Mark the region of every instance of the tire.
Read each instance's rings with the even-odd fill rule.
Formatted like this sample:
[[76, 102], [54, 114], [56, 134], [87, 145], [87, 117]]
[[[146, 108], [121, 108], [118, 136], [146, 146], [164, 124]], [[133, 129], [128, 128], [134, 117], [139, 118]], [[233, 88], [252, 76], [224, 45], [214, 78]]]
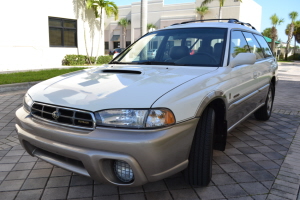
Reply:
[[265, 103], [265, 105], [258, 109], [254, 114], [255, 118], [258, 120], [266, 121], [267, 120], [271, 117], [272, 110], [274, 98], [274, 92], [275, 92], [273, 84], [270, 84], [269, 90], [267, 96]]
[[213, 108], [207, 107], [204, 111], [198, 123], [195, 134], [193, 139], [192, 146], [190, 151], [188, 167], [185, 169], [184, 174], [186, 180], [190, 185], [207, 186], [211, 180], [212, 174], [212, 169], [213, 147], [213, 142], [215, 127], [215, 113]]

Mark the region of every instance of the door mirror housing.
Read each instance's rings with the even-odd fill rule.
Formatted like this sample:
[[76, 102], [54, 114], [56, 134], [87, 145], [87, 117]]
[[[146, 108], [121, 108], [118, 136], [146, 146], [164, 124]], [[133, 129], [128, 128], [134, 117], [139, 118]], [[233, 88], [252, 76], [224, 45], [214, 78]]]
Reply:
[[239, 53], [236, 57], [231, 60], [228, 66], [232, 68], [236, 67], [237, 66], [246, 64], [253, 65], [256, 61], [256, 57], [254, 53]]

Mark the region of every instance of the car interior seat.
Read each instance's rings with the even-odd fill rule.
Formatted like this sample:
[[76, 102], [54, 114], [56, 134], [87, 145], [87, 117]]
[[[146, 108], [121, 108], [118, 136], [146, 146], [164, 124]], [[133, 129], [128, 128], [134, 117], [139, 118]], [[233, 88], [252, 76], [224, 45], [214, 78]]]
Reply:
[[188, 47], [184, 46], [173, 46], [170, 50], [169, 56], [171, 57], [171, 60], [168, 61], [172, 61], [180, 59], [186, 56], [187, 56], [191, 55], [189, 54], [189, 50]]

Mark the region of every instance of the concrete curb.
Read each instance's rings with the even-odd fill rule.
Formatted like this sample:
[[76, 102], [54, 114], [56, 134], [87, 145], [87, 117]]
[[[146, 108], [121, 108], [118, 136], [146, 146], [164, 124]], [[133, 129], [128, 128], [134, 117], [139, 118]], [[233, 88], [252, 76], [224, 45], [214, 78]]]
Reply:
[[22, 90], [26, 90], [33, 86], [34, 85], [40, 82], [41, 81], [37, 81], [35, 82], [30, 82], [20, 83], [10, 84], [0, 85], [0, 93], [15, 91]]
[[[297, 130], [283, 162], [281, 165], [280, 169], [272, 186], [270, 189], [267, 199], [268, 200], [278, 199], [282, 199], [299, 200], [300, 198], [299, 194], [300, 176], [300, 160], [298, 159], [300, 151], [300, 126], [298, 126]], [[284, 114], [286, 113], [282, 113], [280, 114]]]

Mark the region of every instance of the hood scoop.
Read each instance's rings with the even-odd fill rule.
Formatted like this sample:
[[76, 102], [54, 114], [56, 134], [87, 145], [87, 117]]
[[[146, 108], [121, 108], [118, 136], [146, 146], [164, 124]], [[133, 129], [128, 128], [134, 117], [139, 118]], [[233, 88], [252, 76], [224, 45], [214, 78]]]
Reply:
[[108, 73], [121, 74], [139, 74], [143, 73], [141, 71], [131, 70], [126, 70], [112, 69], [106, 69], [101, 71], [104, 73]]

